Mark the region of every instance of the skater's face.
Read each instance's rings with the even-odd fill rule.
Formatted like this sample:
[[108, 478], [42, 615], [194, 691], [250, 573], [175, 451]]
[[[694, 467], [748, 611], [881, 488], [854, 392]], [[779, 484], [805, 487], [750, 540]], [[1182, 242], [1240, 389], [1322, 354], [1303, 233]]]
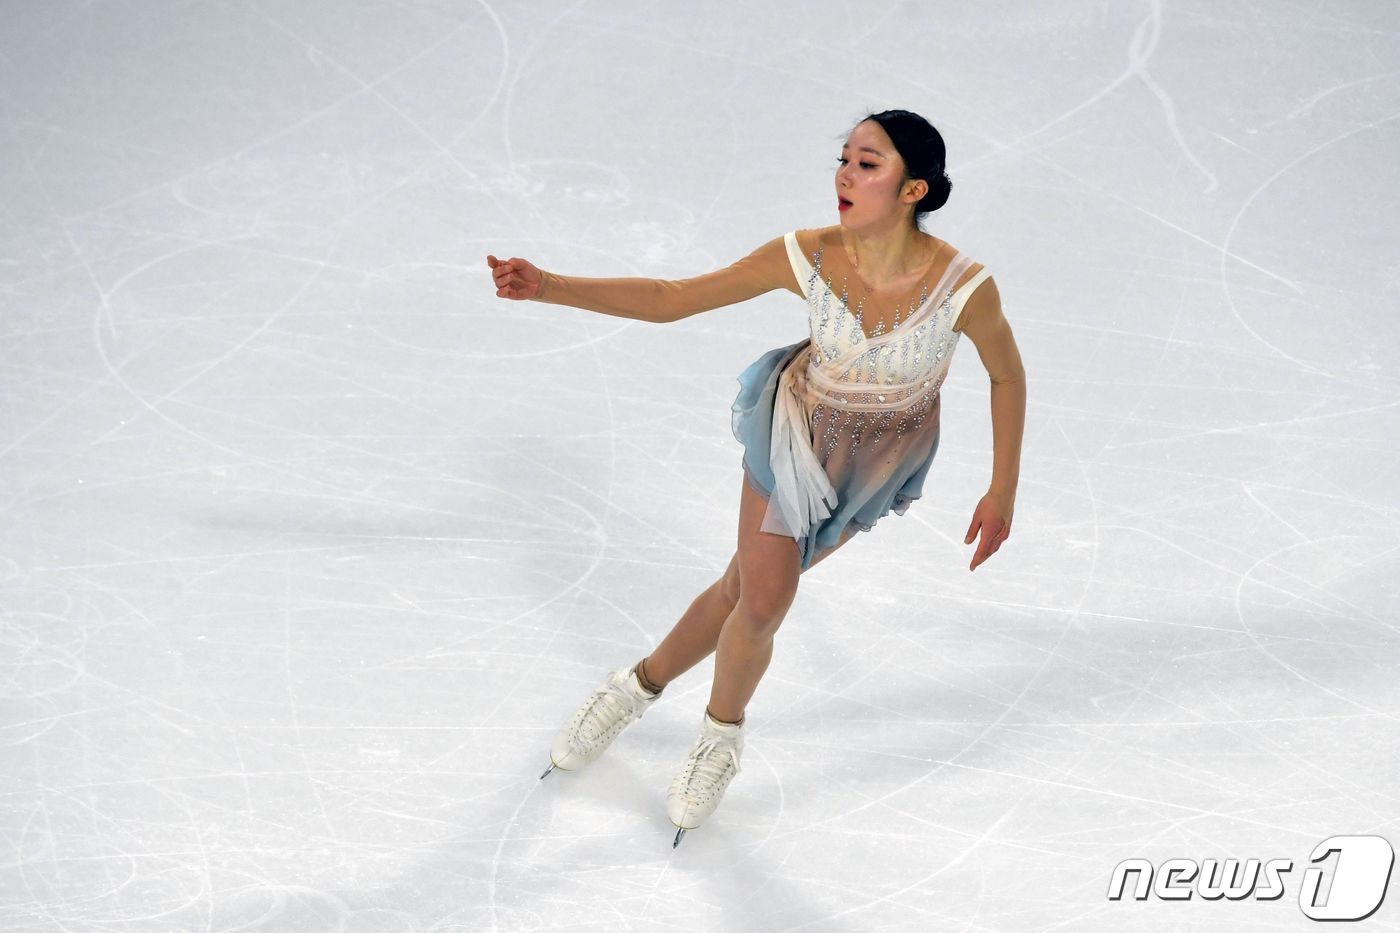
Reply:
[[839, 215], [843, 225], [850, 227], [879, 226], [912, 213], [912, 207], [928, 190], [927, 182], [921, 179], [904, 181], [905, 164], [885, 132], [876, 121], [866, 120], [856, 126], [847, 139], [839, 157], [835, 179]]

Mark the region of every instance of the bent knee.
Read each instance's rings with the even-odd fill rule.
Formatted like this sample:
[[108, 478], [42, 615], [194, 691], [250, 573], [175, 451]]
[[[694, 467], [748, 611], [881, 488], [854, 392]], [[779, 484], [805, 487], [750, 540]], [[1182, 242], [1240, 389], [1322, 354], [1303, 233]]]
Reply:
[[718, 582], [720, 592], [726, 601], [732, 604], [736, 604], [740, 598], [741, 590], [737, 553]]
[[735, 559], [718, 582], [719, 591], [730, 604], [736, 607], [742, 604], [745, 610], [739, 615], [745, 620], [741, 625], [756, 634], [763, 628], [776, 625], [786, 613], [795, 598], [796, 586], [783, 586], [767, 580], [760, 582], [758, 577], [747, 586], [743, 585], [742, 578]]
[[768, 586], [758, 586], [741, 590], [738, 606], [743, 610], [738, 614], [743, 628], [754, 636], [769, 634], [779, 625], [793, 602], [795, 591], [790, 589]]

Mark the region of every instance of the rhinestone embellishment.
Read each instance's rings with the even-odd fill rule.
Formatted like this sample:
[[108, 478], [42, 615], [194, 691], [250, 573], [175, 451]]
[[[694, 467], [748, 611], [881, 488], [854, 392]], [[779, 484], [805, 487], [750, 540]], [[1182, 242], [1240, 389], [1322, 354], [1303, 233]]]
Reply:
[[[881, 445], [885, 433], [903, 436], [917, 430], [937, 431], [940, 390], [960, 334], [951, 330], [953, 288], [940, 288], [935, 296], [928, 281], [922, 283], [917, 303], [894, 304], [891, 318], [878, 320], [867, 294], [851, 307], [850, 278], [838, 285], [823, 267], [823, 248], [805, 254], [812, 260], [806, 277], [812, 365], [821, 369], [821, 379], [813, 384], [822, 400], [812, 406], [809, 426], [814, 449], [824, 467], [838, 446], [847, 448], [857, 464], [878, 456], [869, 466], [888, 475], [902, 454], [898, 446]], [[872, 332], [864, 332], [864, 310], [872, 306]], [[882, 410], [851, 410], [852, 405], [881, 405]], [[843, 493], [842, 483], [833, 472], [833, 481]], [[841, 384], [840, 391], [828, 384], [828, 380]], [[896, 412], [884, 406], [904, 406]]]

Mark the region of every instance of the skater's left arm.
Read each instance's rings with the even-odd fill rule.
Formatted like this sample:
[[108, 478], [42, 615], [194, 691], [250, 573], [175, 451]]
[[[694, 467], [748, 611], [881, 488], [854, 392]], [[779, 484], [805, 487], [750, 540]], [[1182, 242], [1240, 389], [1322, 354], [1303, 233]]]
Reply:
[[994, 450], [992, 476], [988, 491], [977, 505], [964, 542], [970, 545], [980, 528], [981, 539], [969, 567], [970, 571], [990, 557], [1009, 536], [1018, 480], [1026, 401], [1025, 373], [1011, 328], [1003, 314], [999, 294], [994, 279], [989, 275], [970, 295], [961, 313], [961, 332], [973, 341], [990, 380], [990, 400]]

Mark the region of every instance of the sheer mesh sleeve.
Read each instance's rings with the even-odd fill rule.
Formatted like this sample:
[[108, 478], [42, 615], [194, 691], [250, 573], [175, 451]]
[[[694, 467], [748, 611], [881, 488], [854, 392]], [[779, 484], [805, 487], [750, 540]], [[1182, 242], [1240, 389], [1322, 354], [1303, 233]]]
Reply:
[[778, 288], [796, 289], [782, 236], [769, 241], [746, 256], [719, 270], [684, 279], [668, 280], [639, 277], [615, 277], [609, 278], [569, 276], [544, 271], [542, 290], [536, 301], [571, 306], [606, 314], [659, 323], [665, 323], [746, 300]]

